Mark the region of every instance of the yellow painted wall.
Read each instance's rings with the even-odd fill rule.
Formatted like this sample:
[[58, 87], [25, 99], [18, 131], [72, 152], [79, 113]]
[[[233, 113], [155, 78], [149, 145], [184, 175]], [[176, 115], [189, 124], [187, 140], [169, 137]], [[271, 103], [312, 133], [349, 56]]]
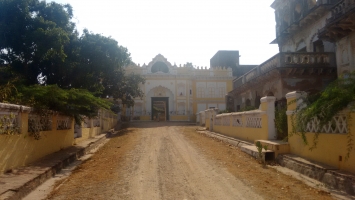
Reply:
[[0, 135], [0, 173], [10, 169], [26, 165], [39, 159], [47, 155], [68, 147], [72, 146], [74, 140], [73, 136], [74, 130], [74, 122], [72, 122], [71, 129], [67, 130], [56, 130], [56, 116], [53, 116], [52, 131], [44, 131], [40, 133], [42, 137], [40, 140], [36, 140], [32, 137], [29, 137], [27, 132], [28, 128], [27, 120], [28, 118], [28, 113], [21, 113], [22, 128], [21, 126], [22, 133], [17, 136], [11, 135]]
[[77, 138], [75, 138], [74, 143], [76, 144], [81, 142], [89, 138], [95, 137], [95, 136], [100, 134], [101, 132], [101, 127], [94, 127], [90, 128], [82, 128], [81, 130], [82, 132], [81, 137]]
[[188, 116], [184, 115], [170, 115], [170, 121], [188, 121]]
[[[289, 137], [288, 141], [290, 145], [290, 153], [297, 155], [304, 158], [318, 162], [343, 170], [355, 173], [355, 148], [351, 151], [349, 159], [346, 161], [347, 148], [348, 140], [348, 134], [339, 134], [321, 133], [319, 134], [317, 147], [311, 151], [309, 149], [313, 141], [314, 133], [306, 133], [307, 140], [310, 145], [305, 145], [301, 137], [302, 136], [294, 135]], [[350, 119], [352, 120], [348, 122], [350, 126], [349, 132], [353, 135], [351, 137], [354, 142], [355, 140], [355, 113], [352, 113]], [[288, 119], [288, 129], [291, 133], [292, 129], [291, 117], [289, 114]], [[288, 106], [288, 110], [291, 111], [296, 108], [296, 104], [292, 104]], [[288, 99], [288, 103], [289, 102], [295, 98], [291, 98], [293, 99]], [[341, 161], [339, 160], [341, 155]]]
[[244, 140], [249, 142], [254, 143], [255, 140], [263, 139], [266, 140], [268, 136], [267, 134], [267, 130], [266, 132], [261, 130], [261, 128], [238, 127], [228, 126], [219, 126], [215, 125], [214, 128], [214, 132], [217, 132], [222, 134], [228, 136], [239, 139]]
[[[262, 128], [258, 128], [242, 127], [237, 127], [231, 126], [233, 122], [230, 122], [230, 126], [226, 126], [214, 125], [214, 132], [217, 132], [224, 135], [236, 138], [254, 143], [255, 140], [267, 140], [268, 138], [267, 120], [267, 116], [266, 115], [262, 115]], [[243, 114], [242, 119], [243, 125], [247, 124], [246, 123], [246, 116], [244, 115]]]
[[[345, 159], [347, 152], [347, 145], [348, 141], [347, 134], [338, 134], [320, 133], [319, 135], [317, 147], [311, 151], [309, 149], [311, 144], [312, 144], [314, 133], [306, 133], [307, 140], [310, 145], [305, 145], [301, 137], [302, 136], [295, 135], [291, 136], [288, 141], [290, 145], [290, 153], [297, 155], [301, 157], [328, 165], [343, 170], [355, 173], [355, 152], [354, 148], [351, 152], [349, 158], [346, 162]], [[352, 114], [352, 120], [350, 130], [352, 134], [352, 138], [355, 142], [355, 123], [354, 125], [355, 114]], [[288, 117], [289, 130], [292, 130], [291, 120], [291, 116]], [[342, 161], [338, 158], [341, 156], [342, 157]]]
[[117, 122], [117, 118], [105, 118], [101, 123], [106, 127], [101, 127], [83, 128], [82, 133], [82, 138], [74, 139], [74, 120], [72, 120], [71, 129], [67, 130], [56, 130], [57, 124], [57, 116], [52, 116], [52, 131], [44, 131], [40, 132], [41, 136], [41, 140], [36, 140], [28, 135], [28, 113], [20, 113], [20, 128], [21, 134], [17, 135], [0, 135], [0, 173], [5, 172], [10, 169], [11, 169], [27, 165], [38, 160], [43, 157], [50, 154], [69, 147], [74, 144], [104, 132], [115, 126]]
[[[234, 127], [232, 121], [232, 117], [230, 117], [230, 119], [229, 126], [225, 126], [215, 125], [213, 126], [214, 131], [222, 134], [228, 136], [236, 138], [254, 143], [255, 140], [267, 140], [268, 138], [268, 118], [266, 113], [262, 113], [261, 116], [261, 128], [256, 128], [246, 127], [247, 121], [247, 117], [251, 115], [249, 114], [243, 114], [241, 115], [242, 121], [243, 126], [239, 127], [239, 126]], [[261, 108], [260, 106], [261, 111], [267, 111], [268, 107], [268, 102], [261, 102]]]
[[143, 121], [150, 121], [151, 119], [150, 120], [151, 116], [147, 115], [145, 116], [140, 116], [140, 120]]
[[117, 118], [109, 118], [103, 117], [101, 121], [101, 132], [105, 132], [111, 129], [116, 125], [118, 121]]

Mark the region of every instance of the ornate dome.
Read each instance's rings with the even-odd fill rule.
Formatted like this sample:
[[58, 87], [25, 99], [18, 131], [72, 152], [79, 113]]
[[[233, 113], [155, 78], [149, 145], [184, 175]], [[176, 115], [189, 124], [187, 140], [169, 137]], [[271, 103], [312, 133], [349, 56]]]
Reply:
[[152, 74], [153, 73], [160, 72], [168, 73], [169, 72], [169, 68], [168, 67], [164, 62], [159, 61], [155, 63], [154, 64], [151, 69]]

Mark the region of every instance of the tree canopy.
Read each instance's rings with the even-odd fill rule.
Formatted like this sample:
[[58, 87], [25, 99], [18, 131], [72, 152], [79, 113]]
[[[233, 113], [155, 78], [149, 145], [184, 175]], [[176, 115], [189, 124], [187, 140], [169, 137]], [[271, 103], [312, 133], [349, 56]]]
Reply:
[[[74, 114], [87, 114], [94, 113], [98, 107], [108, 107], [101, 102], [93, 99], [94, 98], [111, 96], [116, 99], [125, 99], [132, 104], [135, 97], [143, 97], [138, 84], [144, 83], [144, 79], [137, 75], [125, 75], [123, 66], [132, 61], [127, 48], [120, 46], [115, 39], [98, 34], [93, 33], [86, 29], [79, 35], [75, 24], [71, 21], [73, 17], [73, 8], [68, 4], [63, 5], [53, 2], [49, 3], [37, 0], [0, 0], [0, 89], [7, 92], [0, 100], [15, 103], [29, 103], [25, 98], [45, 104], [47, 108], [60, 111], [72, 109]], [[64, 102], [62, 106], [58, 101], [54, 101], [53, 97]], [[80, 109], [73, 109], [79, 105], [84, 103]], [[74, 93], [81, 97], [73, 97]], [[48, 94], [52, 97], [44, 97]], [[89, 99], [93, 101], [85, 101]]]

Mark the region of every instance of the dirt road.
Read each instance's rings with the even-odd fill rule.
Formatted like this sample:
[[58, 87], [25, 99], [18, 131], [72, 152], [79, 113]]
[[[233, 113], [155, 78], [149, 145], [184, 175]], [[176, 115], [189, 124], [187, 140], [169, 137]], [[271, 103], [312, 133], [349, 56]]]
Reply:
[[149, 122], [151, 123], [133, 123], [130, 128], [125, 129], [115, 136], [93, 156], [76, 170], [64, 184], [56, 183], [61, 186], [52, 192], [48, 199], [179, 199], [183, 200], [198, 199], [303, 199], [331, 199], [328, 194], [306, 186], [302, 183], [290, 177], [278, 173], [274, 170], [262, 168], [257, 162], [238, 150], [199, 134], [195, 131], [196, 127], [186, 126], [176, 123]]

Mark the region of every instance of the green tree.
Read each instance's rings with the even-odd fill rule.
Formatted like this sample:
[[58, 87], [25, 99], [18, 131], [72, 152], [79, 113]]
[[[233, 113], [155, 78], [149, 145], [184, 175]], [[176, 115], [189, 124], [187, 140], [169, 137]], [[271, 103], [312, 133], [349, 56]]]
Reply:
[[[137, 75], [125, 75], [123, 66], [131, 62], [130, 55], [127, 48], [120, 46], [117, 41], [110, 37], [107, 37], [84, 30], [80, 37], [77, 31], [76, 26], [71, 20], [73, 16], [72, 7], [68, 4], [64, 5], [53, 2], [49, 3], [37, 0], [0, 0], [0, 84], [7, 93], [2, 97], [2, 101], [8, 101], [18, 103], [26, 103], [35, 106], [41, 105], [47, 109], [69, 112], [68, 109], [72, 109], [71, 114], [83, 114], [90, 115], [99, 106], [108, 107], [92, 98], [112, 96], [116, 99], [123, 98], [132, 105], [134, 97], [142, 97], [139, 84], [144, 82], [143, 78]], [[81, 109], [80, 105], [72, 105], [73, 102], [77, 104], [86, 104], [90, 109]], [[63, 106], [55, 106], [60, 102], [54, 101], [54, 97], [64, 102]], [[81, 95], [80, 99], [73, 97], [73, 91]], [[13, 85], [17, 88], [17, 94], [11, 89]], [[8, 98], [12, 95], [18, 98]], [[42, 89], [38, 84], [44, 85]], [[88, 91], [92, 96], [88, 95]]]
[[37, 84], [37, 77], [40, 73], [45, 74], [51, 74], [57, 71], [63, 67], [63, 62], [67, 56], [64, 50], [64, 46], [70, 43], [69, 35], [73, 33], [75, 25], [69, 21], [72, 17], [72, 9], [70, 5], [61, 5], [54, 2], [47, 4], [44, 1], [40, 2], [37, 0], [0, 0], [0, 48], [1, 52], [0, 57], [0, 64], [9, 64], [13, 72], [17, 73], [25, 84]]

